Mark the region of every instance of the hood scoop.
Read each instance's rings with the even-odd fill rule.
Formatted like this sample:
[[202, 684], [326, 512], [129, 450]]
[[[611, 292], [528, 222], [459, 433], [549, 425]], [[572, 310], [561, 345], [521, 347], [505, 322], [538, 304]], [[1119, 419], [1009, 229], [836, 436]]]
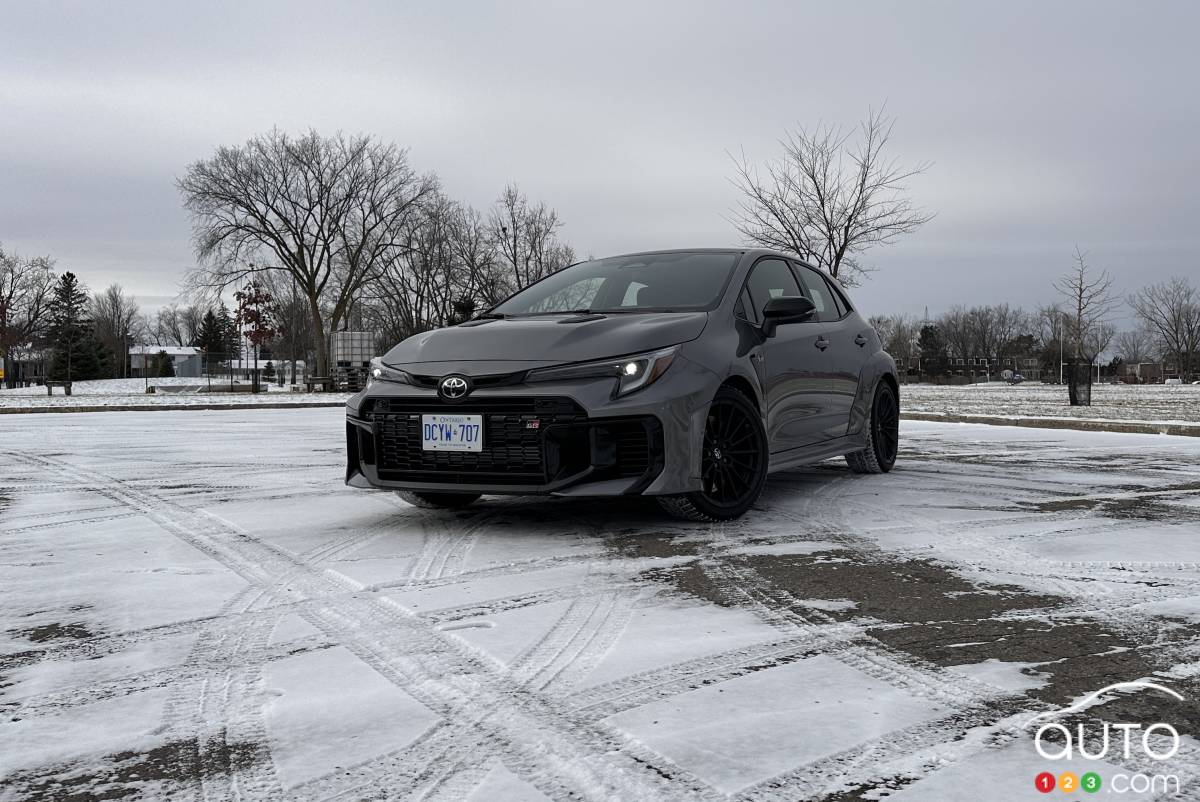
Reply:
[[605, 315], [598, 313], [584, 313], [570, 317], [561, 319], [556, 322], [559, 324], [573, 324], [606, 319]]

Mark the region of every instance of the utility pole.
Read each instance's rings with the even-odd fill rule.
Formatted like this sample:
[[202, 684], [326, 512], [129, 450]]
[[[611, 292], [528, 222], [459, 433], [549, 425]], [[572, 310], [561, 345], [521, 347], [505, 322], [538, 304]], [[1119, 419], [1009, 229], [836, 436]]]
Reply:
[[1062, 311], [1059, 309], [1058, 316], [1058, 331], [1060, 366], [1059, 385], [1063, 384], [1063, 330]]

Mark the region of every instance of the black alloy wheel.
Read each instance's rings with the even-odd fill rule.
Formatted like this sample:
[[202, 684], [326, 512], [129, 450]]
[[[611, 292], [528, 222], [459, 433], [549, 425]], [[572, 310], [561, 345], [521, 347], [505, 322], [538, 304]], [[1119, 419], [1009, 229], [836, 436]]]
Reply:
[[734, 519], [745, 513], [758, 498], [766, 478], [768, 461], [767, 441], [758, 410], [743, 393], [731, 387], [722, 387], [717, 393], [709, 409], [706, 421], [701, 459], [701, 491], [678, 496], [661, 497], [660, 503], [673, 515], [691, 520], [713, 521]]
[[867, 440], [865, 449], [845, 455], [851, 469], [857, 473], [885, 473], [891, 470], [897, 460], [899, 439], [899, 404], [895, 390], [887, 381], [881, 380], [875, 391], [866, 428]]
[[891, 469], [897, 459], [899, 439], [899, 407], [894, 390], [884, 382], [876, 394], [872, 418], [873, 438], [877, 461], [885, 472]]

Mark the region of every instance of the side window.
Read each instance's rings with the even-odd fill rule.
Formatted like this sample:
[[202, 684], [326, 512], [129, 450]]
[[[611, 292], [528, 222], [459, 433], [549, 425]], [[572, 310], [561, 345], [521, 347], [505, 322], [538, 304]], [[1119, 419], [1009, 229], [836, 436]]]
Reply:
[[808, 296], [812, 299], [817, 309], [817, 319], [823, 321], [841, 320], [848, 313], [849, 308], [844, 297], [828, 278], [818, 271], [805, 265], [797, 265], [796, 270]]
[[637, 306], [640, 291], [648, 285], [635, 281], [631, 281], [626, 290], [619, 306], [624, 307]]
[[786, 262], [776, 259], [762, 259], [755, 265], [746, 286], [749, 293], [756, 320], [760, 318], [762, 309], [769, 300], [776, 297], [794, 297], [802, 295], [795, 278]]
[[805, 295], [813, 301], [817, 311], [816, 320], [821, 321], [836, 320], [839, 316], [831, 298], [829, 287], [818, 273], [800, 264], [796, 270], [805, 289]]
[[821, 276], [830, 290], [830, 294], [839, 312], [839, 317], [845, 316], [850, 310], [848, 302], [845, 296], [834, 284], [827, 276]]
[[744, 286], [739, 294], [737, 302], [735, 306], [735, 314], [741, 317], [749, 322], [758, 325], [761, 321], [761, 316], [755, 308], [751, 298], [748, 286]]
[[840, 295], [826, 276], [820, 276], [828, 289], [829, 297], [836, 312], [837, 318], [844, 317], [847, 311]]

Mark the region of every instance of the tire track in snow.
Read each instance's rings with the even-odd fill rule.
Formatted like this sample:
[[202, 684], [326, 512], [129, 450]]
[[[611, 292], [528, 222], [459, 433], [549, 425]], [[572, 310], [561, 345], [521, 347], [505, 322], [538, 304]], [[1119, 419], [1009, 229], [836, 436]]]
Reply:
[[[264, 615], [251, 615], [294, 577], [295, 572], [282, 574], [274, 587], [262, 588], [256, 593], [240, 592], [200, 631], [197, 643], [181, 665], [94, 685], [72, 696], [71, 690], [37, 699], [20, 701], [22, 715], [114, 697], [165, 684], [172, 688], [162, 729], [190, 747], [176, 757], [186, 765], [192, 760], [202, 799], [242, 798], [241, 788], [257, 789], [251, 798], [273, 798], [282, 792], [266, 750], [266, 733], [262, 713], [262, 666], [267, 661], [295, 655], [297, 648], [306, 650], [334, 645], [330, 638], [308, 638], [298, 648], [295, 641], [272, 648], [267, 645], [272, 632], [285, 615], [298, 609], [295, 605], [277, 605]], [[394, 524], [394, 515], [384, 520], [317, 547], [297, 559], [309, 567], [368, 542]], [[111, 492], [112, 484], [98, 483], [92, 489], [128, 506], [128, 501]], [[239, 627], [222, 626], [232, 615], [243, 618]], [[59, 470], [72, 470], [66, 463], [58, 463]], [[154, 496], [155, 501], [166, 504], [167, 500]]]
[[[949, 711], [947, 715], [888, 733], [755, 784], [737, 796], [741, 799], [790, 800], [815, 797], [844, 784], [869, 781], [876, 775], [878, 762], [904, 757], [914, 749], [940, 744], [969, 729], [989, 725], [1015, 712], [1039, 705], [1019, 693], [992, 686], [942, 668], [895, 649], [864, 633], [851, 636], [823, 653], [851, 668], [912, 696], [921, 696]], [[758, 615], [760, 619], [784, 633], [818, 639], [823, 628], [840, 624], [822, 611], [805, 608], [799, 600], [746, 565], [728, 559], [721, 546], [706, 551], [699, 567], [722, 594]], [[798, 510], [779, 509], [780, 517], [807, 525], [814, 540], [832, 540], [869, 558], [882, 552], [877, 545], [852, 534], [845, 522], [846, 495], [853, 487], [846, 476], [805, 497]]]
[[[528, 647], [505, 670], [518, 689], [542, 692], [564, 687], [586, 675], [609, 649], [624, 630], [643, 587], [632, 583], [617, 583], [600, 574], [597, 581], [589, 580], [569, 586], [500, 600], [489, 600], [458, 608], [449, 608], [420, 614], [436, 620], [454, 620], [563, 599], [573, 599], [567, 609], [540, 639]], [[380, 778], [399, 776], [411, 778], [411, 788], [400, 797], [421, 799], [460, 798], [486, 776], [480, 765], [501, 761], [502, 753], [486, 733], [481, 733], [460, 720], [441, 722], [416, 744], [376, 758], [336, 777], [319, 778], [308, 791], [320, 789], [316, 798], [335, 796], [348, 784], [361, 794], [364, 784], [370, 786], [370, 798], [391, 798], [393, 792], [387, 784], [379, 785]], [[563, 790], [552, 785], [543, 790], [558, 792]], [[597, 566], [591, 565], [589, 573], [597, 576]]]
[[[614, 793], [634, 798], [655, 798], [669, 788], [662, 774], [648, 767], [659, 757], [603, 729], [581, 727], [533, 693], [521, 692], [487, 659], [457, 639], [438, 632], [389, 599], [343, 593], [362, 589], [346, 578], [299, 563], [296, 557], [237, 529], [213, 520], [199, 520], [191, 511], [98, 474], [32, 457], [39, 464], [73, 476], [88, 475], [118, 498], [139, 509], [170, 532], [220, 562], [257, 588], [275, 588], [283, 575], [293, 575], [277, 595], [295, 601], [313, 602], [303, 606], [301, 616], [354, 653], [358, 658], [431, 709], [486, 736], [509, 767], [543, 785], [551, 781], [580, 798], [609, 799]], [[362, 632], [386, 632], [391, 625], [391, 637], [364, 637]], [[703, 785], [693, 789], [703, 797]]]

